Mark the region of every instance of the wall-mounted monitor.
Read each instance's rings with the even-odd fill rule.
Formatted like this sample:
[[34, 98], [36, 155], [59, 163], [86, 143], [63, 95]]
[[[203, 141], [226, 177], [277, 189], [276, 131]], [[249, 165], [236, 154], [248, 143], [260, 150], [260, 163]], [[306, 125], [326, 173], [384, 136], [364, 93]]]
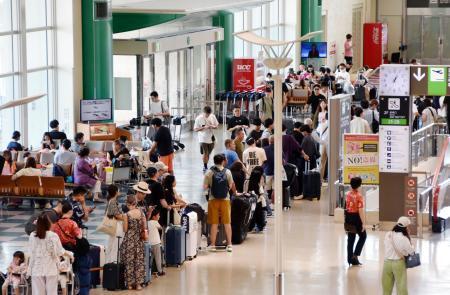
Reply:
[[304, 58], [327, 58], [327, 42], [302, 42], [301, 45], [301, 57]]
[[88, 122], [103, 121], [112, 120], [112, 98], [107, 99], [82, 100], [81, 99], [80, 106], [80, 120], [83, 122]]

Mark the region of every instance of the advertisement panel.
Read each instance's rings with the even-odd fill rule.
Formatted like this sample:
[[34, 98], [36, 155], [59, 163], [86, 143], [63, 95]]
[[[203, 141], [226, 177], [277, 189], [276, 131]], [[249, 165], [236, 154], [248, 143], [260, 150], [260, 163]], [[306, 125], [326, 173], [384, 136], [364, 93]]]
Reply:
[[377, 134], [344, 134], [344, 155], [343, 159], [344, 175], [344, 183], [349, 184], [351, 178], [357, 176], [361, 177], [363, 184], [379, 184], [379, 161], [378, 157], [379, 147], [379, 138]]
[[247, 91], [251, 90], [255, 88], [255, 59], [251, 58], [239, 58], [233, 60], [233, 91]]
[[383, 23], [364, 23], [364, 32], [363, 39], [364, 37], [363, 50], [363, 64], [368, 66], [374, 69], [380, 66], [383, 62]]

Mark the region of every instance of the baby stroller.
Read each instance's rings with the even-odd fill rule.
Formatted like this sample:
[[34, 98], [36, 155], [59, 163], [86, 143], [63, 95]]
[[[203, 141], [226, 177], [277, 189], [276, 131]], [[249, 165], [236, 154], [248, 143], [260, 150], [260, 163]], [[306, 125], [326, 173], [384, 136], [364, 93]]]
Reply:
[[60, 258], [61, 259], [58, 264], [58, 268], [59, 272], [58, 279], [59, 285], [58, 290], [58, 294], [63, 294], [62, 291], [65, 287], [67, 295], [75, 295], [79, 294], [80, 290], [80, 283], [78, 277], [74, 274], [72, 263], [70, 258], [65, 256]]

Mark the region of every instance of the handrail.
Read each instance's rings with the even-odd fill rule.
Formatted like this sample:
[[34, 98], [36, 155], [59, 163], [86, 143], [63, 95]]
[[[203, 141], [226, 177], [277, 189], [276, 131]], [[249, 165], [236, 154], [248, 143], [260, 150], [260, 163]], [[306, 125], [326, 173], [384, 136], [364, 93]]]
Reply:
[[448, 136], [445, 129], [447, 123], [434, 123], [412, 133], [411, 142], [411, 146], [412, 150], [411, 159], [413, 166], [418, 166], [419, 162], [428, 160], [429, 157], [433, 157], [437, 155], [440, 144], [441, 139]]

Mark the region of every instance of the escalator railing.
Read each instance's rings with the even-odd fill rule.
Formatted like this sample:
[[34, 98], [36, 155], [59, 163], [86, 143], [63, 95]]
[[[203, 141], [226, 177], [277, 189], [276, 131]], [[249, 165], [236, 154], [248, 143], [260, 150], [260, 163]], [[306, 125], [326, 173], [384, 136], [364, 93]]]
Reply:
[[421, 161], [427, 161], [430, 157], [434, 157], [438, 156], [441, 152], [442, 143], [445, 141], [448, 136], [446, 131], [447, 127], [445, 123], [435, 123], [420, 129], [412, 133], [411, 143], [412, 147], [412, 163], [413, 167], [417, 167]]

